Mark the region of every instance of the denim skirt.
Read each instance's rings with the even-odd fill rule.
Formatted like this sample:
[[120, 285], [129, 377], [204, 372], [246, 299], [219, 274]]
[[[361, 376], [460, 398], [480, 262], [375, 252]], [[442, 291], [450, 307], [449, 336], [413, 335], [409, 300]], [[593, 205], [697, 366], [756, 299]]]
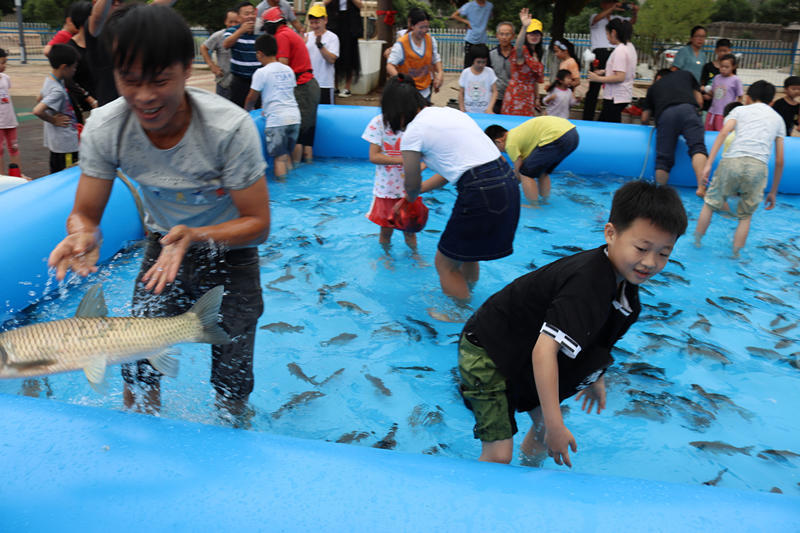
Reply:
[[519, 185], [510, 166], [502, 155], [496, 160], [474, 167], [462, 174], [456, 183], [458, 194], [449, 220], [438, 244], [438, 250], [447, 257], [456, 261], [469, 262], [497, 259], [510, 255], [513, 251], [513, 241], [520, 214], [520, 198]]

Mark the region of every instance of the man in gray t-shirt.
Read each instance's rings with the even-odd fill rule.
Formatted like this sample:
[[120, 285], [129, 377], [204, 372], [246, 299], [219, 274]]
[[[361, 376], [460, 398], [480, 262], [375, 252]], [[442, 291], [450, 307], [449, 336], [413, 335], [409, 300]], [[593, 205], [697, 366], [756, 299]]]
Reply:
[[[267, 238], [270, 220], [269, 199], [259, 133], [249, 115], [231, 102], [203, 90], [186, 87], [194, 54], [194, 40], [185, 21], [171, 9], [158, 5], [136, 5], [119, 18], [113, 55], [114, 73], [120, 98], [94, 111], [84, 130], [81, 146], [81, 175], [73, 209], [67, 221], [68, 236], [50, 253], [49, 265], [57, 268], [56, 277], [61, 280], [70, 269], [83, 276], [94, 273], [101, 239], [99, 225], [118, 169], [139, 183], [148, 241], [135, 285], [132, 311], [135, 316], [174, 316], [188, 310], [202, 295], [220, 284], [226, 289], [220, 306], [221, 325], [232, 342], [212, 346], [211, 382], [216, 391], [217, 406], [239, 423], [254, 385], [253, 352], [257, 320], [263, 309], [257, 246]], [[125, 405], [153, 413], [160, 409], [160, 375], [146, 359], [123, 366]], [[151, 31], [146, 36], [136, 30], [144, 26]]]
[[262, 0], [256, 7], [257, 11], [256, 34], [260, 34], [263, 21], [262, 17], [265, 11], [272, 7], [279, 7], [284, 18], [302, 37], [305, 33], [305, 30], [302, 24], [297, 18], [292, 8], [286, 0]]
[[[230, 86], [232, 75], [230, 71], [231, 49], [223, 46], [224, 35], [227, 29], [239, 24], [238, 12], [232, 9], [226, 12], [223, 29], [212, 34], [201, 46], [200, 50], [205, 62], [209, 67], [215, 76], [216, 88], [216, 93], [226, 98], [230, 98]], [[211, 56], [211, 52], [215, 53], [216, 59], [215, 63]]]

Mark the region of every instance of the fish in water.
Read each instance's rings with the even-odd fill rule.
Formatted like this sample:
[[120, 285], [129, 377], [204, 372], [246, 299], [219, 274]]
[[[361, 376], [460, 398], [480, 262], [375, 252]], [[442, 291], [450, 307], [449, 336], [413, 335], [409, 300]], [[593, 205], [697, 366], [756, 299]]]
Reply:
[[345, 332], [338, 335], [326, 341], [322, 341], [320, 344], [325, 347], [333, 345], [342, 345], [347, 343], [356, 338], [358, 336], [355, 334]]
[[569, 255], [569, 254], [565, 252], [549, 250], [542, 250], [541, 254], [542, 253], [546, 255], [557, 257], [561, 258], [570, 256]]
[[750, 455], [753, 448], [753, 446], [737, 447], [721, 441], [693, 441], [688, 444], [701, 450], [716, 453], [720, 453], [730, 455], [736, 454], [737, 453], [746, 455]]
[[421, 320], [416, 319], [410, 316], [406, 316], [407, 320], [423, 328], [423, 330], [427, 332], [428, 335], [434, 339], [438, 338], [438, 332], [431, 324]]
[[366, 311], [356, 304], [348, 301], [340, 300], [335, 302], [342, 307], [349, 310], [358, 312], [366, 315], [370, 314], [369, 311]]
[[295, 277], [291, 272], [291, 267], [286, 265], [285, 274], [267, 283], [267, 287], [278, 283], [282, 283], [294, 279]]
[[629, 374], [645, 377], [662, 382], [668, 382], [665, 378], [665, 368], [658, 367], [642, 362], [636, 362], [630, 363], [624, 362], [619, 365], [623, 370]]
[[391, 366], [392, 370], [394, 371], [409, 370], [414, 371], [429, 372], [433, 372], [436, 370], [431, 367], [427, 366]]
[[391, 396], [392, 394], [391, 390], [387, 388], [381, 379], [377, 377], [373, 376], [369, 374], [365, 374], [365, 378], [369, 381], [375, 386], [378, 391], [387, 396]]
[[527, 225], [529, 226], [524, 226], [527, 228], [543, 234], [549, 234], [552, 232], [549, 230], [537, 226], [533, 226]]
[[786, 317], [782, 314], [778, 313], [776, 316], [770, 323], [770, 327], [774, 327], [778, 325], [780, 322], [786, 320]]
[[682, 283], [686, 285], [691, 285], [690, 281], [683, 277], [677, 274], [671, 272], [663, 271], [662, 270], [661, 275], [671, 281]]
[[286, 412], [292, 410], [296, 407], [307, 403], [319, 397], [325, 396], [325, 394], [319, 391], [313, 390], [293, 395], [290, 400], [280, 407], [279, 409], [272, 413], [272, 418], [277, 419], [281, 417]]
[[376, 335], [395, 336], [404, 334], [406, 332], [404, 329], [394, 328], [390, 325], [385, 325], [380, 328], [372, 332], [372, 335]]
[[718, 407], [717, 403], [724, 403], [728, 405], [738, 413], [739, 415], [748, 420], [754, 416], [753, 413], [744, 408], [741, 407], [734, 402], [727, 396], [723, 394], [708, 392], [703, 387], [698, 384], [692, 384], [691, 388], [701, 396], [707, 400], [716, 408]]
[[432, 234], [437, 234], [441, 233], [441, 230], [433, 229], [425, 229], [424, 232]]
[[296, 326], [289, 324], [285, 322], [275, 322], [273, 323], [267, 324], [260, 327], [262, 329], [270, 331], [276, 333], [292, 333], [301, 332], [304, 330], [304, 326]]
[[347, 286], [347, 282], [341, 282], [331, 285], [325, 284], [320, 287], [317, 291], [319, 295], [319, 300], [320, 304], [324, 299], [326, 297], [332, 292], [339, 289], [343, 288]]
[[457, 316], [453, 316], [439, 311], [434, 308], [428, 308], [427, 311], [430, 317], [434, 319], [442, 322], [453, 323], [462, 323], [466, 321], [466, 319]]
[[746, 288], [746, 290], [750, 290], [751, 292], [755, 293], [755, 298], [769, 304], [782, 306], [787, 307], [792, 307], [781, 299], [767, 292], [754, 289]]
[[782, 349], [792, 345], [795, 341], [791, 339], [784, 339], [780, 341], [779, 341], [775, 344], [775, 348], [778, 349]]
[[702, 329], [706, 333], [710, 332], [711, 326], [711, 322], [702, 314], [698, 313], [699, 319], [692, 324], [688, 329], [694, 329], [698, 328]]
[[783, 491], [778, 487], [775, 486], [770, 489], [769, 493], [783, 494]]
[[325, 385], [328, 382], [335, 377], [343, 373], [345, 369], [344, 368], [340, 368], [334, 372], [324, 380], [318, 384], [321, 386]]
[[443, 419], [442, 408], [438, 406], [434, 410], [429, 409], [427, 405], [421, 404], [414, 407], [408, 420], [410, 427], [423, 426], [430, 426], [442, 423]]
[[338, 438], [335, 442], [340, 443], [344, 443], [348, 444], [354, 442], [358, 442], [369, 436], [369, 433], [365, 432], [351, 431], [351, 432], [344, 434]]
[[638, 398], [632, 400], [628, 407], [621, 410], [615, 411], [614, 415], [620, 415], [632, 417], [643, 418], [659, 422], [663, 422], [670, 417], [669, 411], [661, 404], [645, 398], [640, 399]]
[[765, 460], [770, 459], [775, 460], [781, 462], [786, 462], [790, 459], [800, 458], [800, 454], [787, 450], [781, 450], [770, 449], [764, 450], [756, 456], [760, 458]]
[[727, 303], [731, 303], [745, 308], [748, 310], [752, 309], [752, 305], [739, 298], [727, 296], [722, 295], [718, 299]]
[[687, 345], [689, 354], [696, 355], [700, 355], [719, 361], [724, 365], [731, 364], [730, 360], [723, 351], [722, 348], [707, 342], [700, 341], [691, 336], [689, 336], [688, 344]]
[[769, 359], [778, 359], [782, 357], [780, 353], [772, 349], [752, 346], [747, 346], [746, 349], [751, 355], [758, 357]]
[[[772, 329], [771, 332], [777, 335], [782, 335], [787, 332], [797, 327], [799, 323], [800, 322], [795, 322], [788, 325], [778, 328]], [[772, 326], [777, 325], [775, 324], [771, 324]]]
[[728, 470], [729, 469], [725, 468], [721, 470], [720, 471], [714, 479], [707, 481], [703, 482], [704, 485], [712, 486], [716, 486], [722, 478], [723, 474], [727, 472]]
[[585, 249], [577, 246], [571, 245], [553, 245], [553, 248], [559, 250], [565, 250], [574, 253], [585, 251]]
[[315, 239], [319, 245], [324, 245], [324, 241], [323, 237], [317, 234], [314, 234]]
[[670, 258], [668, 261], [670, 263], [675, 264], [683, 270], [685, 271], [686, 269], [686, 267], [680, 262], [676, 260]]
[[374, 448], [389, 449], [393, 449], [396, 447], [397, 443], [395, 439], [395, 436], [398, 429], [398, 424], [394, 423], [385, 437], [373, 445]]
[[316, 386], [320, 384], [314, 379], [317, 376], [308, 377], [303, 371], [300, 366], [293, 362], [287, 364], [288, 369], [291, 374], [299, 379]]
[[90, 288], [79, 304], [75, 317], [25, 326], [0, 333], [0, 378], [32, 377], [82, 369], [92, 387], [102, 391], [106, 366], [146, 358], [161, 373], [173, 377], [178, 373], [179, 362], [169, 355], [173, 344], [190, 342], [216, 344], [227, 344], [231, 342], [229, 335], [216, 323], [224, 290], [222, 286], [215, 287], [202, 296], [189, 311], [178, 316], [158, 318], [108, 317], [102, 287], [98, 284]]

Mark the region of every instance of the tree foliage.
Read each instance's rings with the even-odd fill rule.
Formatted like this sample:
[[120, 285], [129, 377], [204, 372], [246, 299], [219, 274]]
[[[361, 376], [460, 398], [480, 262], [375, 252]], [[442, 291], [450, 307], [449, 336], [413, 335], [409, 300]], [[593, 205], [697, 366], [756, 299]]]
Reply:
[[759, 22], [781, 24], [786, 25], [795, 22], [800, 22], [800, 0], [766, 0], [759, 7], [756, 20]]
[[749, 22], [753, 22], [755, 11], [749, 0], [718, 0], [714, 3], [714, 7], [711, 16], [711, 21]]
[[59, 28], [63, 25], [66, 11], [69, 6], [74, 0], [26, 0], [23, 5], [23, 17], [26, 22], [42, 22], [46, 23], [52, 28]]
[[173, 6], [187, 21], [192, 26], [201, 26], [211, 32], [221, 29], [224, 24], [225, 13], [230, 8], [234, 6], [235, 2], [221, 2], [218, 0], [178, 0]]
[[691, 27], [708, 23], [710, 20], [713, 4], [707, 0], [660, 0], [646, 2], [639, 11], [638, 21], [635, 27], [636, 34], [662, 41], [686, 42], [689, 38]]

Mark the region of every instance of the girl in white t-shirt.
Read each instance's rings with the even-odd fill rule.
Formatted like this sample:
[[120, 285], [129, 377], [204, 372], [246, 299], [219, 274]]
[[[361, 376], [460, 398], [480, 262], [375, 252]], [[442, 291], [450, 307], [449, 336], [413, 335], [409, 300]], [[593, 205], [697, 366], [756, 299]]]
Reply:
[[493, 69], [487, 66], [489, 58], [489, 51], [487, 46], [482, 43], [470, 46], [469, 59], [472, 65], [462, 71], [459, 81], [460, 88], [458, 95], [459, 107], [461, 111], [475, 113], [493, 113], [494, 104], [497, 98], [497, 89], [496, 85], [497, 77]]
[[552, 116], [557, 116], [562, 118], [569, 119], [570, 107], [577, 104], [578, 100], [574, 97], [572, 89], [572, 75], [569, 70], [563, 69], [557, 72], [555, 79], [543, 101], [545, 105], [547, 115]]
[[621, 123], [621, 116], [623, 109], [632, 102], [632, 94], [637, 58], [636, 49], [630, 41], [632, 34], [632, 26], [630, 22], [620, 19], [613, 19], [605, 26], [609, 42], [615, 47], [608, 59], [605, 70], [594, 71], [587, 74], [590, 81], [603, 83], [603, 107], [598, 121]]
[[[373, 200], [369, 211], [366, 216], [371, 221], [381, 226], [379, 240], [380, 244], [385, 247], [390, 244], [394, 226], [389, 220], [398, 201], [405, 197], [404, 183], [403, 162], [400, 151], [400, 146], [402, 131], [395, 132], [383, 119], [383, 115], [379, 114], [372, 119], [362, 134], [362, 138], [370, 143], [369, 161], [376, 165], [373, 193]], [[417, 247], [416, 233], [410, 232], [404, 232], [405, 243], [415, 252]]]

